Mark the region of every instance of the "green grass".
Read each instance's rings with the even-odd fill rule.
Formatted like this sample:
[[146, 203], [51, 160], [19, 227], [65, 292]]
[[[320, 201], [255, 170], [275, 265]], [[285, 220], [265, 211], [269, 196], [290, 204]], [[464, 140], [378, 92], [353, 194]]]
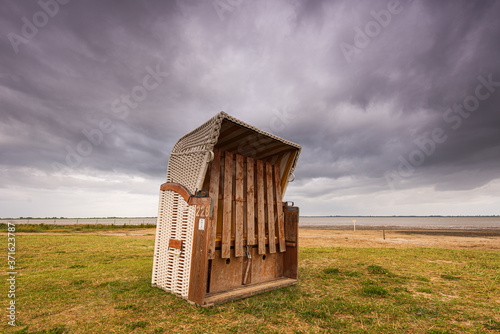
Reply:
[[[191, 305], [185, 301], [150, 285], [154, 242], [153, 238], [88, 234], [28, 234], [16, 236], [17, 262], [16, 302], [18, 314], [16, 329], [8, 326], [5, 317], [0, 326], [0, 332], [13, 333], [299, 333], [335, 332], [350, 333], [497, 333], [500, 329], [500, 253], [491, 251], [433, 249], [425, 248], [402, 249], [380, 248], [304, 248], [300, 249], [299, 268], [300, 281], [298, 285], [206, 309]], [[6, 235], [2, 235], [2, 241], [6, 244]]]
[[389, 275], [390, 273], [388, 270], [378, 265], [370, 265], [367, 267], [368, 273], [375, 275]]
[[365, 281], [367, 282], [363, 282], [362, 294], [366, 296], [386, 297], [389, 294], [387, 290], [381, 286], [376, 282], [370, 281]]
[[[87, 224], [67, 225], [45, 224], [16, 224], [16, 232], [30, 233], [49, 232], [82, 232], [103, 231], [107, 231], [129, 229], [156, 228], [156, 225], [152, 224], [125, 225], [103, 224]], [[7, 224], [0, 223], [0, 231], [7, 231]]]
[[459, 277], [448, 274], [442, 274], [441, 277], [445, 279], [452, 280], [458, 280], [461, 278]]

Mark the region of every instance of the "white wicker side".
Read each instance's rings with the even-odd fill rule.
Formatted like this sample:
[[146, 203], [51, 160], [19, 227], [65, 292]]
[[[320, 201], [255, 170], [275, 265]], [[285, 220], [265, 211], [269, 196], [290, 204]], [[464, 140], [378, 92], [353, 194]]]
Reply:
[[[189, 290], [190, 269], [191, 263], [194, 225], [195, 217], [195, 205], [191, 206], [178, 194], [172, 191], [161, 191], [160, 198], [156, 237], [152, 280], [152, 284], [165, 290], [173, 293], [187, 299]], [[169, 249], [169, 239], [183, 240], [182, 252], [175, 249]]]

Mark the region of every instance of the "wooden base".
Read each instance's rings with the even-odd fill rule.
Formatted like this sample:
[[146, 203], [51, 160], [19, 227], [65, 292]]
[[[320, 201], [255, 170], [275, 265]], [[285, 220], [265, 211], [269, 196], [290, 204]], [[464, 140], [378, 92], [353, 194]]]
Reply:
[[207, 294], [205, 300], [205, 304], [201, 307], [208, 307], [219, 304], [238, 299], [245, 298], [258, 294], [269, 291], [297, 284], [299, 280], [284, 277], [273, 280], [245, 286], [227, 291], [209, 294]]

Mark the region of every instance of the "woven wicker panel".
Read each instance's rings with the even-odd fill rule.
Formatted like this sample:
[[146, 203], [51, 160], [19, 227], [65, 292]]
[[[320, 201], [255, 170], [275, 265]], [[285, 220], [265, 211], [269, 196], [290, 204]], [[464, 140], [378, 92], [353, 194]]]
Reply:
[[[159, 215], [158, 214], [153, 270], [152, 279], [152, 284], [187, 299], [189, 285], [193, 238], [193, 233], [195, 217], [195, 206], [189, 206], [185, 200], [178, 194], [172, 191], [161, 191], [160, 196]], [[175, 249], [169, 249], [169, 239], [183, 240], [182, 252]]]
[[211, 158], [211, 154], [219, 133], [222, 116], [219, 114], [214, 117], [196, 129], [184, 136], [180, 138], [173, 148], [169, 161], [167, 175], [167, 182], [174, 182], [182, 184], [192, 193], [201, 188], [205, 175], [207, 169], [207, 165]]

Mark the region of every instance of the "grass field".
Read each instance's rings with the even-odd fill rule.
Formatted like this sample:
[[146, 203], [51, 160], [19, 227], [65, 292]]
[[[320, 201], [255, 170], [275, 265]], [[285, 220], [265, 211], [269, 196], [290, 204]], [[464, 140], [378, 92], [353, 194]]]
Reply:
[[[370, 333], [492, 333], [500, 332], [500, 253], [496, 251], [426, 248], [353, 248], [347, 247], [301, 248], [299, 263], [300, 281], [298, 285], [207, 309], [192, 306], [183, 300], [156, 288], [150, 287], [155, 229], [148, 229], [142, 234], [121, 235], [103, 234], [98, 231], [81, 231], [17, 234], [16, 238], [18, 275], [16, 285], [17, 327], [8, 326], [6, 315], [2, 316], [1, 332], [12, 333], [205, 333], [310, 333], [325, 332]], [[2, 240], [7, 245], [7, 236], [3, 233]]]
[[[45, 224], [28, 224], [16, 225], [16, 233], [27, 233], [50, 232], [81, 232], [98, 231], [129, 230], [135, 230], [145, 228], [151, 228], [154, 235], [156, 225], [152, 224], [125, 225], [103, 224], [90, 224], [68, 225], [61, 225]], [[7, 231], [7, 224], [0, 223], [0, 231]]]

